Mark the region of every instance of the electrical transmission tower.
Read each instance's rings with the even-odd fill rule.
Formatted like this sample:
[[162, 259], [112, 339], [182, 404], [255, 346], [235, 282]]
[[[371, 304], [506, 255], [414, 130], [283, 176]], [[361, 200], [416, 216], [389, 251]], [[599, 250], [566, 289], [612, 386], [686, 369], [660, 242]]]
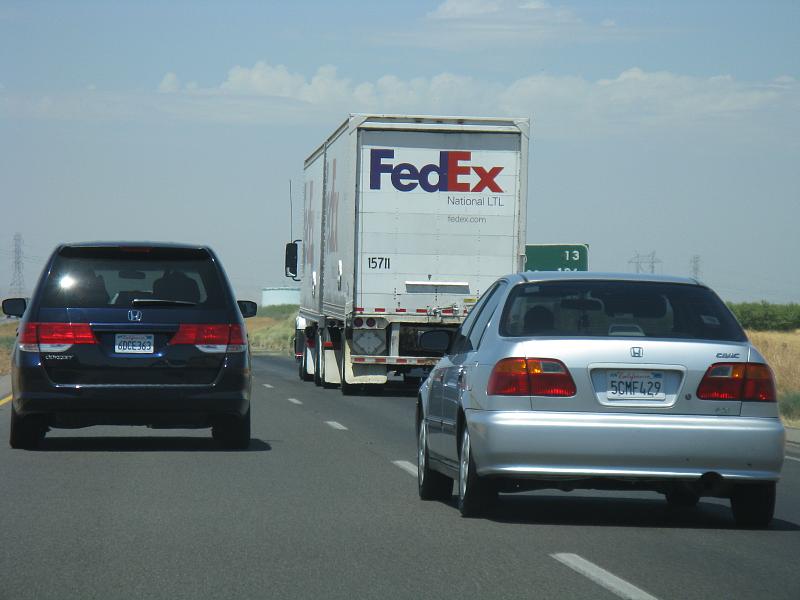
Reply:
[[699, 280], [701, 271], [700, 266], [701, 259], [700, 255], [693, 255], [690, 261], [692, 277], [697, 280]]
[[663, 262], [660, 259], [656, 258], [656, 254], [654, 250], [651, 254], [642, 255], [637, 252], [633, 258], [628, 261], [629, 263], [634, 265], [636, 274], [647, 272], [653, 274], [655, 273], [655, 265]]
[[9, 287], [10, 296], [24, 296], [25, 290], [24, 276], [23, 269], [24, 265], [23, 242], [21, 233], [16, 233], [13, 238], [13, 256], [12, 260], [13, 266], [12, 272], [13, 272], [11, 283]]

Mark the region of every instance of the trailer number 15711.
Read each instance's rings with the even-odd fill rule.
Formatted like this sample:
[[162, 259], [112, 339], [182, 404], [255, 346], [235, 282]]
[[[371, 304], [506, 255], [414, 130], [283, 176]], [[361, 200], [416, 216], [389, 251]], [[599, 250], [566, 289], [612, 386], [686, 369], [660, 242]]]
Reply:
[[383, 269], [387, 270], [390, 269], [390, 257], [368, 257], [368, 269]]

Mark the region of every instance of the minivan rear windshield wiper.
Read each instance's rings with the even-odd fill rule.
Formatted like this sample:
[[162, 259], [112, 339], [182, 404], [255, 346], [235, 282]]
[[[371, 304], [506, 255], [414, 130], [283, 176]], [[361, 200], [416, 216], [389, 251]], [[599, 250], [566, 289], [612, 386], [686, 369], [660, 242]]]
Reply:
[[189, 306], [194, 306], [198, 303], [187, 301], [166, 299], [150, 298], [136, 298], [131, 301], [131, 306], [176, 306], [180, 307]]

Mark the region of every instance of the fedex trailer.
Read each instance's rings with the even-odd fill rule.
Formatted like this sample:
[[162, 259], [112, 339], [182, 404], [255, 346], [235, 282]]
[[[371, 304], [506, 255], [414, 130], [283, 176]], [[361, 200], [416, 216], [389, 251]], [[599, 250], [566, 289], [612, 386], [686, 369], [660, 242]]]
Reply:
[[418, 347], [419, 334], [429, 329], [457, 328], [476, 301], [499, 275], [524, 269], [529, 120], [525, 118], [477, 118], [352, 114], [305, 161], [303, 238], [286, 245], [286, 275], [302, 281], [295, 350], [301, 379], [327, 386], [340, 385], [344, 394], [353, 391], [354, 386], [385, 384], [390, 373], [411, 376], [435, 364], [438, 358]]

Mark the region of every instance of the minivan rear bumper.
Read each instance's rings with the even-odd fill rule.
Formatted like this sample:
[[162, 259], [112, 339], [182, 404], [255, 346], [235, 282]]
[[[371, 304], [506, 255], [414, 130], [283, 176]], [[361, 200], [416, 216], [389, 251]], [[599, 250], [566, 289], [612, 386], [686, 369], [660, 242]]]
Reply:
[[98, 424], [203, 427], [211, 426], [215, 418], [223, 415], [242, 416], [248, 411], [250, 400], [250, 369], [223, 369], [215, 382], [210, 385], [95, 385], [89, 386], [53, 384], [41, 367], [22, 367], [14, 370], [13, 389], [14, 410], [21, 415], [46, 414], [49, 424], [56, 427], [79, 427]]
[[775, 481], [779, 479], [783, 462], [785, 433], [782, 423], [778, 418], [727, 417], [629, 414], [562, 413], [538, 411], [500, 411], [466, 410], [466, 416], [477, 473], [482, 476], [504, 476], [517, 479], [582, 478], [651, 479], [696, 479], [708, 473], [716, 473], [729, 480]]

